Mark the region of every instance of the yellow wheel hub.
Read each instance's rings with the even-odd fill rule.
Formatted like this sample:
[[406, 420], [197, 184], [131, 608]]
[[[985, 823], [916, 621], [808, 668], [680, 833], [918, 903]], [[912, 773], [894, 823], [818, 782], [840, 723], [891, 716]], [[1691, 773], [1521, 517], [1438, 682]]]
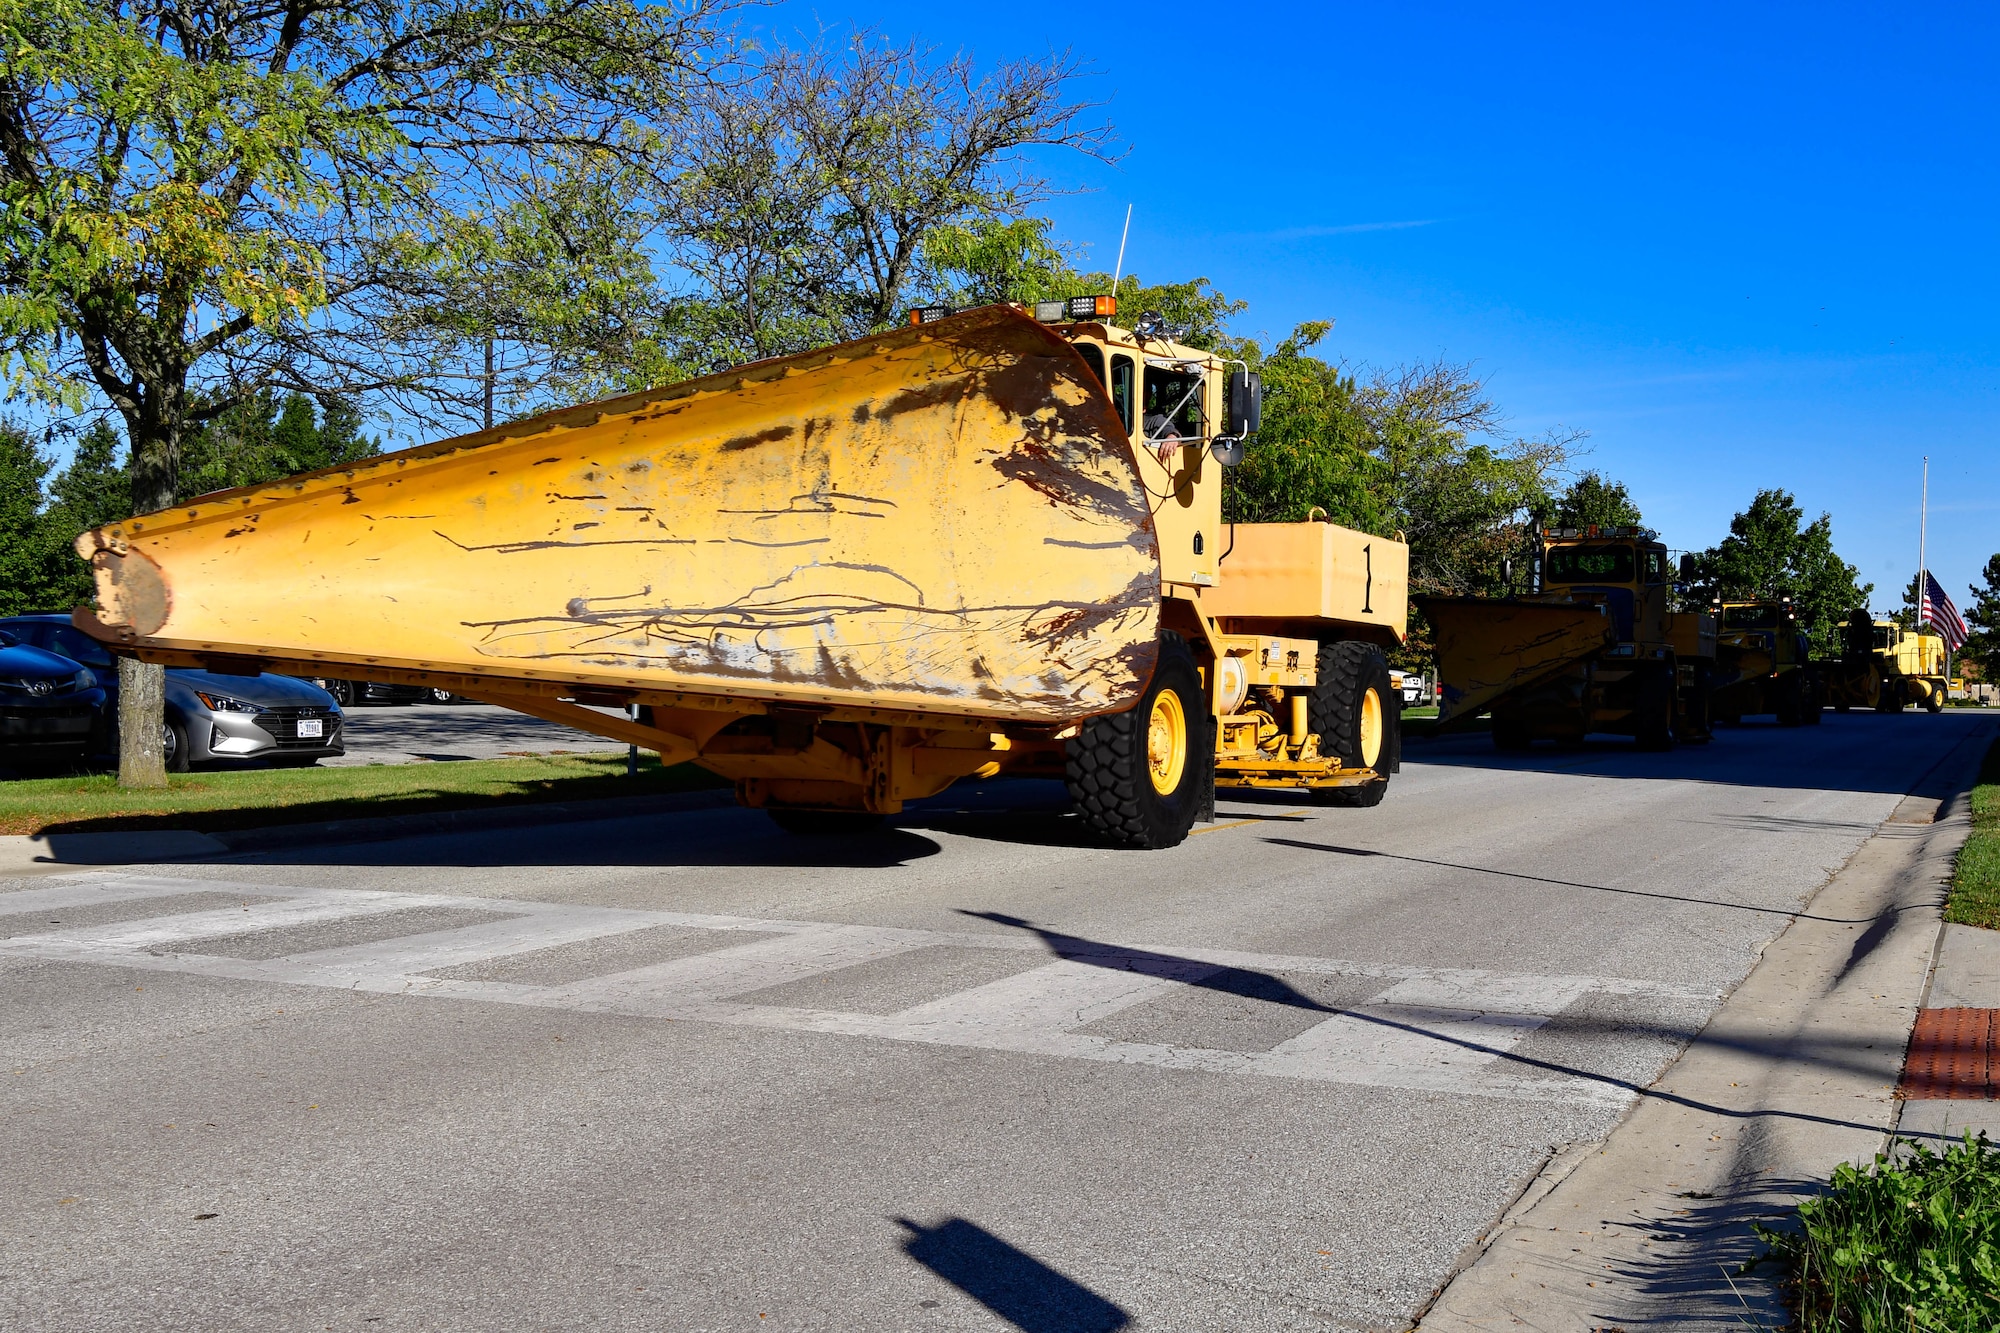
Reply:
[[1147, 750], [1148, 772], [1155, 791], [1162, 795], [1172, 794], [1179, 786], [1187, 763], [1189, 746], [1187, 716], [1178, 695], [1171, 690], [1162, 690], [1154, 699], [1150, 712], [1147, 731]]
[[1361, 762], [1364, 767], [1376, 768], [1380, 759], [1384, 733], [1383, 707], [1379, 692], [1371, 688], [1364, 693], [1360, 712], [1359, 745]]

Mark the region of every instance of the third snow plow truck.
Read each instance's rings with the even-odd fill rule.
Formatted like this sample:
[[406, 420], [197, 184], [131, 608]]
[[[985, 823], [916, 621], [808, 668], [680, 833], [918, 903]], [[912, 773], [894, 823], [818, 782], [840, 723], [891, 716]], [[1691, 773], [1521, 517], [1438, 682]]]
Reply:
[[1942, 711], [1948, 695], [1945, 642], [1941, 636], [1909, 630], [1892, 620], [1874, 620], [1866, 610], [1856, 610], [1838, 625], [1841, 657], [1818, 664], [1828, 683], [1829, 698], [1837, 712], [1845, 713], [1854, 708], [1872, 708], [1879, 712], [1898, 712], [1915, 703], [1934, 713]]
[[1544, 530], [1536, 592], [1501, 599], [1421, 597], [1417, 603], [1434, 627], [1441, 732], [1490, 712], [1493, 741], [1500, 750], [1523, 749], [1539, 738], [1574, 744], [1593, 731], [1631, 735], [1643, 749], [1670, 749], [1676, 740], [1698, 743], [1710, 740], [1709, 693], [1716, 652], [1715, 620], [1705, 615], [1671, 611], [1668, 552], [1650, 529], [1593, 526]]
[[862, 829], [961, 778], [1014, 774], [1064, 778], [1083, 818], [1112, 843], [1152, 849], [1177, 844], [1213, 806], [1215, 787], [1303, 788], [1323, 804], [1375, 805], [1399, 764], [1399, 703], [1384, 658], [1406, 629], [1406, 546], [1325, 523], [1224, 524], [1221, 481], [1258, 423], [1260, 384], [1244, 365], [1113, 323], [1110, 297], [912, 314], [911, 325], [855, 342], [571, 409], [259, 487], [218, 493], [84, 534], [77, 547], [95, 566], [99, 608], [75, 622], [119, 652], [154, 662], [399, 682], [447, 689], [702, 765], [794, 833]]

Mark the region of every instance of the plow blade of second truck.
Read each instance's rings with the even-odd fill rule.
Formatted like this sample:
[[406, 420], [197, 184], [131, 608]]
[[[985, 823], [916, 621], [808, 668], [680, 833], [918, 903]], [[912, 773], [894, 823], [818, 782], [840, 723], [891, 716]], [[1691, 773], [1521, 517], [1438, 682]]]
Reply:
[[1414, 599], [1432, 625], [1436, 648], [1440, 728], [1469, 721], [1512, 693], [1540, 683], [1617, 643], [1616, 629], [1597, 605], [1468, 598], [1421, 597]]
[[856, 707], [1058, 724], [1131, 706], [1153, 674], [1162, 574], [1149, 503], [1123, 428], [1084, 362], [1059, 336], [1012, 310], [993, 308], [269, 484], [213, 495], [83, 535], [77, 548], [96, 565], [100, 610], [78, 622], [113, 644], [161, 662], [243, 661], [311, 675], [437, 682], [487, 698], [561, 686], [632, 699], [665, 691], [811, 708]]

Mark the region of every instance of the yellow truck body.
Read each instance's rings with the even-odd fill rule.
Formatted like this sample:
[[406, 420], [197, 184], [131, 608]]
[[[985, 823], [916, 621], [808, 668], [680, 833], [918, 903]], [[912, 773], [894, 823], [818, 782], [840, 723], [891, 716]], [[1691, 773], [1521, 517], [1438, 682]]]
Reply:
[[1809, 640], [1788, 598], [1719, 601], [1712, 609], [1718, 624], [1717, 662], [1713, 678], [1712, 710], [1717, 721], [1739, 724], [1746, 715], [1770, 714], [1784, 727], [1820, 722], [1826, 687], [1819, 669], [1811, 662]]
[[1534, 593], [1498, 598], [1417, 598], [1436, 635], [1441, 730], [1490, 714], [1495, 744], [1512, 750], [1542, 739], [1578, 741], [1591, 732], [1626, 733], [1652, 749], [1710, 739], [1707, 700], [1717, 646], [1715, 621], [1706, 615], [1673, 611], [1666, 548], [1646, 529], [1546, 529], [1539, 547], [1540, 585]]
[[[118, 651], [154, 661], [439, 686], [698, 763], [735, 782], [740, 798], [820, 828], [834, 815], [883, 816], [962, 777], [1022, 773], [1069, 778], [1121, 744], [1102, 720], [1144, 711], [1139, 762], [1170, 805], [1196, 772], [1198, 808], [1217, 785], [1308, 787], [1349, 803], [1373, 803], [1395, 765], [1394, 701], [1384, 698], [1368, 749], [1357, 732], [1365, 698], [1334, 709], [1323, 658], [1372, 664], [1403, 635], [1408, 551], [1401, 543], [1324, 524], [1224, 525], [1221, 472], [1243, 440], [1222, 435], [1226, 395], [1255, 388], [1216, 357], [1091, 318], [1044, 321], [998, 305], [921, 323], [857, 342], [563, 411], [264, 486], [224, 492], [85, 534], [77, 547], [97, 568], [98, 606], [75, 620]], [[1164, 825], [1114, 839], [1161, 846], [1185, 833], [1181, 800]]]
[[1947, 649], [1941, 636], [1909, 630], [1892, 620], [1875, 620], [1858, 611], [1839, 623], [1842, 657], [1818, 664], [1828, 681], [1830, 700], [1837, 711], [1846, 712], [1858, 707], [1897, 713], [1915, 703], [1934, 713], [1942, 710], [1950, 692], [1946, 672]]

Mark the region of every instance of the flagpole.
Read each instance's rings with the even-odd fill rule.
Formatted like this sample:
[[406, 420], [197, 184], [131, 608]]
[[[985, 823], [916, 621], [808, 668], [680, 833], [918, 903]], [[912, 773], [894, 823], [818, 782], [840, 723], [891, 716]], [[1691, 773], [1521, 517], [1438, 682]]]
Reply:
[[1926, 601], [1927, 586], [1926, 582], [1927, 568], [1926, 562], [1928, 467], [1928, 456], [1923, 456], [1922, 500], [1920, 506], [1920, 554], [1917, 584], [1917, 628], [1920, 632], [1927, 623], [1922, 616]]

